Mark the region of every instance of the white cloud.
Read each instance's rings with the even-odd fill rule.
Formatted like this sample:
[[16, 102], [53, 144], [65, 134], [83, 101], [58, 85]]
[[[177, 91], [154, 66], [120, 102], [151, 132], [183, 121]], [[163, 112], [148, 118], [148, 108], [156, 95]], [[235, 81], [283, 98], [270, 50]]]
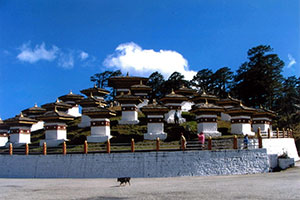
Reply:
[[68, 69], [73, 68], [74, 64], [74, 60], [73, 53], [71, 52], [67, 54], [65, 53], [60, 53], [60, 55], [58, 61], [58, 65], [64, 68]]
[[19, 48], [21, 52], [17, 55], [17, 59], [18, 59], [21, 61], [32, 63], [34, 63], [41, 60], [53, 61], [57, 56], [57, 54], [59, 50], [59, 48], [55, 46], [52, 46], [52, 48], [47, 50], [45, 46], [45, 42], [40, 45], [36, 45], [34, 49], [33, 50], [30, 46], [30, 43], [26, 43], [28, 44], [24, 44]]
[[79, 57], [81, 60], [82, 61], [88, 58], [89, 56], [89, 54], [83, 51], [81, 51], [79, 55]]
[[191, 80], [196, 73], [195, 71], [189, 70], [188, 61], [179, 53], [175, 51], [169, 50], [163, 50], [155, 51], [152, 49], [143, 49], [138, 45], [132, 42], [120, 44], [116, 49], [114, 53], [106, 57], [103, 63], [103, 66], [120, 68], [123, 73], [130, 72], [130, 74], [135, 74], [140, 75], [147, 76], [156, 71], [157, 71], [164, 75], [165, 78], [167, 78], [175, 71], [179, 72], [184, 75], [186, 79]]
[[291, 54], [288, 54], [288, 58], [289, 62], [287, 66], [287, 68], [291, 68], [292, 66], [296, 64], [296, 61]]

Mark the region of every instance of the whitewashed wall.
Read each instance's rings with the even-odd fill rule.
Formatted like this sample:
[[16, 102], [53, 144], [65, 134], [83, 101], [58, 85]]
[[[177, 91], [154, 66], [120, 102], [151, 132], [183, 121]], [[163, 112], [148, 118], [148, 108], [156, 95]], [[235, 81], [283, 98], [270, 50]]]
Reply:
[[263, 173], [269, 171], [269, 159], [265, 149], [256, 149], [254, 150], [234, 150], [202, 151], [152, 152], [138, 153], [122, 153], [100, 154], [86, 154], [54, 155], [30, 155], [26, 156], [22, 155], [0, 155], [0, 178], [14, 177], [23, 178], [90, 178], [99, 177], [112, 178], [128, 176], [131, 177], [161, 177], [217, 175]]
[[294, 138], [272, 138], [270, 139], [263, 139], [262, 142], [263, 148], [266, 148], [268, 154], [276, 154], [279, 156], [286, 152], [290, 158], [294, 158], [295, 162], [296, 161], [300, 160], [295, 143], [295, 142]]

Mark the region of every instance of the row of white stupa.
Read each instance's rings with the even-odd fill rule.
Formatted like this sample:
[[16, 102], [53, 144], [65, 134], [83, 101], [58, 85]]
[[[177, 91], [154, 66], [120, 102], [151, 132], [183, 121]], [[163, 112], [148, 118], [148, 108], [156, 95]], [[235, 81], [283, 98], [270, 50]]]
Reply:
[[[164, 121], [168, 123], [174, 123], [175, 112], [179, 119], [179, 123], [185, 122], [185, 119], [181, 116], [182, 110], [194, 112], [196, 115], [198, 133], [203, 131], [206, 136], [220, 136], [221, 134], [217, 129], [217, 115], [221, 112], [221, 119], [227, 121], [231, 121], [231, 133], [236, 134], [243, 134], [254, 135], [254, 132], [260, 127], [262, 131], [267, 131], [271, 126], [271, 121], [274, 113], [265, 109], [254, 109], [243, 106], [239, 101], [228, 96], [228, 98], [219, 100], [214, 96], [205, 93], [199, 94], [193, 90], [188, 88], [182, 88], [160, 99], [161, 105], [154, 103], [148, 105], [147, 97], [152, 88], [143, 85], [141, 79], [139, 84], [128, 84], [128, 79], [133, 77], [118, 77], [116, 82], [120, 85], [112, 84], [116, 92], [116, 96], [115, 100], [121, 104], [122, 117], [119, 124], [139, 124], [138, 111], [142, 111], [147, 116], [147, 131], [143, 139], [154, 140], [157, 138], [164, 139], [168, 136], [164, 131]], [[114, 111], [106, 108], [106, 103], [103, 97], [110, 92], [100, 88], [95, 87], [80, 91], [87, 97], [70, 93], [66, 95], [59, 97], [60, 101], [42, 105], [42, 108], [36, 106], [22, 111], [22, 114], [4, 121], [0, 126], [0, 146], [6, 146], [9, 142], [16, 146], [22, 145], [25, 143], [30, 143], [30, 132], [40, 129], [45, 129], [45, 140], [40, 141], [41, 146], [45, 141], [48, 146], [56, 146], [67, 140], [66, 123], [68, 121], [81, 116], [81, 121], [78, 126], [81, 127], [91, 127], [91, 135], [87, 137], [88, 142], [103, 142], [110, 138], [110, 122], [109, 118], [116, 115]], [[121, 79], [127, 83], [125, 89]], [[80, 113], [78, 103], [82, 108], [82, 113]], [[8, 135], [10, 136], [8, 142]]]

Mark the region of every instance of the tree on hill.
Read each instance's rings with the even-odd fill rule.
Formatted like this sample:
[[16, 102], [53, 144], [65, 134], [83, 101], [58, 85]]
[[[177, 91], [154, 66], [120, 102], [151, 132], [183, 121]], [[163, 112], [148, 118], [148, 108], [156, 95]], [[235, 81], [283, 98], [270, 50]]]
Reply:
[[184, 75], [178, 72], [173, 72], [175, 73], [172, 73], [168, 79], [168, 80], [165, 81], [162, 88], [162, 93], [165, 95], [171, 93], [172, 89], [175, 91], [176, 90], [177, 90], [183, 86], [188, 87], [190, 86], [190, 82], [184, 79]]
[[218, 96], [223, 98], [227, 97], [227, 93], [229, 92], [229, 88], [233, 78], [233, 72], [228, 67], [224, 67], [219, 69], [212, 75], [212, 81], [214, 90], [213, 91], [214, 94]]
[[298, 89], [300, 86], [300, 79], [298, 79], [294, 76], [291, 76], [284, 80], [283, 84], [282, 85], [282, 92], [280, 96], [276, 102], [275, 110], [278, 112], [280, 118], [279, 121], [279, 125], [284, 127], [285, 126], [293, 127], [292, 123], [293, 124], [298, 123], [299, 125], [298, 116], [298, 110], [297, 105], [300, 104], [300, 94]]
[[149, 77], [147, 84], [149, 86], [152, 88], [152, 93], [151, 91], [150, 98], [151, 100], [159, 98], [162, 96], [162, 91], [161, 93], [162, 87], [165, 81], [163, 75], [156, 71], [157, 72], [152, 73]]
[[281, 90], [281, 84], [283, 78], [281, 74], [284, 63], [278, 56], [277, 54], [272, 54], [273, 49], [267, 45], [261, 45], [256, 47], [252, 48], [248, 51], [248, 59], [250, 60], [242, 64], [237, 71], [237, 73], [234, 77], [235, 82], [233, 86], [233, 90], [236, 96], [245, 102], [249, 106], [257, 107], [260, 105], [272, 109], [274, 106], [275, 101], [279, 98]]
[[212, 92], [214, 88], [213, 87], [213, 82], [212, 78], [213, 74], [212, 70], [208, 69], [205, 69], [198, 71], [196, 75], [195, 75], [191, 81], [191, 85], [195, 87], [198, 90], [204, 91], [210, 93]]
[[108, 80], [110, 77], [117, 76], [121, 76], [122, 74], [120, 70], [115, 70], [117, 71], [105, 71], [101, 73], [97, 73], [90, 77], [90, 80], [96, 84], [98, 88], [104, 88], [108, 87]]

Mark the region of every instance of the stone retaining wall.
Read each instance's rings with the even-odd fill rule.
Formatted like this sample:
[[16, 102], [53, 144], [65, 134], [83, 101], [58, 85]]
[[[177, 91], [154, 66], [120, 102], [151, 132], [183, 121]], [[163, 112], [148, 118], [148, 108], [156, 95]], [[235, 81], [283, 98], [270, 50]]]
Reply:
[[217, 175], [263, 173], [269, 171], [269, 160], [265, 149], [254, 149], [252, 150], [230, 150], [208, 151], [185, 151], [167, 152], [125, 153], [99, 154], [79, 154], [57, 155], [11, 155], [0, 155], [0, 178], [6, 178], [10, 177], [19, 178], [94, 178], [98, 177], [105, 178], [112, 178], [128, 176], [131, 177], [161, 177]]

